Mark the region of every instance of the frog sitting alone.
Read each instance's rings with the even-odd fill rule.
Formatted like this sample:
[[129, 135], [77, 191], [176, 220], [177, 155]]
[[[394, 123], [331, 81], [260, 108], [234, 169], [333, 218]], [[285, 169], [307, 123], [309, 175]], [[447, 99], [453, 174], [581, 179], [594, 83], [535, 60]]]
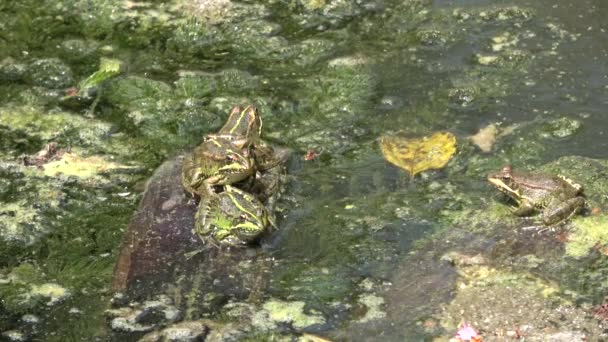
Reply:
[[518, 204], [518, 208], [514, 210], [514, 214], [521, 216], [529, 216], [541, 211], [543, 223], [548, 226], [564, 222], [583, 209], [585, 205], [585, 200], [582, 194], [582, 187], [579, 185], [564, 177], [537, 173], [533, 173], [513, 172], [512, 166], [505, 166], [499, 172], [488, 175], [488, 181], [493, 185], [512, 199]]

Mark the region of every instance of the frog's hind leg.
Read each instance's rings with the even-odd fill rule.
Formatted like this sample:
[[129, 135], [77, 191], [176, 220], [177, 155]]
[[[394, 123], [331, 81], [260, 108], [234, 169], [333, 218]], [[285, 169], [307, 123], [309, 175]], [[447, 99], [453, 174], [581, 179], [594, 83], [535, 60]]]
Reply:
[[566, 221], [579, 212], [584, 208], [585, 203], [585, 199], [579, 196], [563, 201], [558, 202], [557, 204], [553, 202], [548, 205], [543, 212], [543, 217], [542, 217], [544, 225], [555, 225]]

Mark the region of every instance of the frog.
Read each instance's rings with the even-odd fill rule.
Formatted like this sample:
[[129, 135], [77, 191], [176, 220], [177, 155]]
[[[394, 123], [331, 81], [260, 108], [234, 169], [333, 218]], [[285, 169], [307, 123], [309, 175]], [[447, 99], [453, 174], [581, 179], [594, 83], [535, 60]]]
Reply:
[[518, 216], [529, 216], [542, 212], [542, 221], [547, 227], [563, 223], [582, 210], [585, 206], [585, 200], [582, 186], [563, 176], [537, 173], [514, 172], [511, 166], [507, 165], [498, 172], [488, 175], [488, 181], [498, 189], [516, 202], [519, 206], [512, 212]]
[[245, 246], [253, 243], [272, 228], [276, 226], [275, 219], [261, 201], [255, 196], [236, 187], [225, 184], [223, 192], [213, 195], [204, 197], [200, 203], [195, 216], [195, 232], [203, 242], [229, 246]]
[[263, 142], [255, 146], [254, 151], [256, 167], [256, 171], [255, 176], [249, 184], [244, 184], [242, 188], [257, 196], [271, 211], [280, 191], [285, 172], [285, 164], [291, 152], [288, 148], [275, 147]]
[[232, 108], [225, 124], [217, 133], [207, 134], [203, 139], [202, 144], [195, 148], [192, 153], [184, 158], [182, 173], [182, 183], [187, 192], [195, 196], [214, 193], [215, 186], [236, 183], [255, 175], [255, 159], [252, 151], [254, 144], [260, 137], [262, 124], [261, 118], [256, 107], [251, 105], [244, 108], [237, 106]]
[[262, 120], [256, 107], [252, 105], [249, 105], [244, 108], [240, 106], [236, 106], [231, 109], [226, 122], [218, 132], [213, 134], [208, 134], [205, 139], [223, 139], [231, 141], [237, 148], [245, 148], [254, 144], [260, 139], [262, 127]]
[[262, 120], [256, 107], [252, 105], [249, 105], [244, 108], [237, 106], [233, 107], [230, 112], [227, 120], [223, 127], [216, 133], [207, 135], [205, 139], [212, 140], [217, 139], [228, 140], [238, 149], [247, 150], [247, 147], [251, 147], [251, 152], [253, 156], [257, 170], [263, 171], [274, 167], [285, 161], [282, 154], [275, 152], [275, 148], [267, 142], [261, 139]]
[[240, 148], [227, 139], [208, 139], [194, 149], [192, 153], [188, 154], [184, 158], [182, 169], [182, 184], [186, 191], [196, 196], [215, 193], [214, 187], [239, 182], [251, 176], [255, 173], [255, 164], [249, 147], [245, 148]]

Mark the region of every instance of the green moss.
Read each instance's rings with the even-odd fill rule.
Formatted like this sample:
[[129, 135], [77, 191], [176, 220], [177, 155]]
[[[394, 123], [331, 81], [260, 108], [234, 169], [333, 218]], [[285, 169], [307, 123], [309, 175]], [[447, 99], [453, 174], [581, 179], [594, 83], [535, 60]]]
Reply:
[[53, 305], [63, 300], [67, 297], [70, 296], [70, 292], [65, 288], [57, 284], [51, 283], [44, 283], [39, 285], [32, 285], [30, 292], [26, 293], [26, 298], [33, 297], [43, 297], [47, 302], [47, 306]]
[[217, 89], [217, 83], [216, 78], [211, 75], [185, 74], [175, 82], [175, 91], [178, 96], [185, 98], [199, 99], [214, 93]]
[[442, 221], [454, 225], [466, 228], [467, 231], [482, 233], [486, 233], [491, 232], [495, 229], [497, 225], [512, 225], [516, 223], [518, 218], [512, 212], [508, 203], [495, 201], [492, 201], [482, 208], [467, 208], [460, 210], [442, 210], [440, 213]]
[[568, 241], [566, 244], [566, 254], [572, 257], [579, 258], [585, 256], [597, 245], [608, 245], [608, 215], [599, 215], [595, 216], [577, 218], [572, 222], [574, 227], [569, 236]]
[[581, 128], [582, 124], [579, 120], [567, 117], [560, 117], [562, 118], [555, 119], [548, 122], [541, 127], [543, 137], [565, 138], [574, 134]]
[[26, 78], [31, 85], [48, 88], [57, 89], [65, 88], [74, 85], [74, 81], [70, 67], [57, 58], [50, 58], [46, 59], [40, 59], [35, 61], [29, 66]]
[[40, 108], [23, 106], [14, 108], [8, 107], [0, 108], [0, 125], [4, 125], [9, 127], [13, 130], [20, 130], [26, 132], [30, 135], [39, 137], [44, 140], [49, 140], [68, 133], [73, 129], [82, 129], [86, 131], [100, 129], [110, 129], [106, 124], [101, 127], [91, 127], [92, 120], [86, 119], [81, 116], [72, 114], [67, 112], [60, 112], [46, 113]]
[[291, 323], [295, 329], [302, 329], [317, 324], [325, 324], [325, 319], [320, 314], [312, 312], [308, 315], [304, 311], [305, 302], [295, 301], [291, 302], [276, 300], [271, 300], [263, 304], [264, 310], [268, 311], [269, 319], [276, 322], [287, 323]]
[[364, 294], [359, 297], [359, 302], [366, 307], [365, 315], [359, 319], [359, 322], [367, 322], [375, 320], [379, 320], [386, 317], [386, 312], [382, 310], [382, 307], [385, 303], [384, 298], [377, 296], [373, 294]]
[[35, 296], [31, 290], [42, 283], [44, 278], [39, 267], [29, 263], [24, 263], [14, 268], [7, 274], [6, 278], [0, 285], [0, 298], [5, 309], [12, 313], [24, 313], [28, 310], [33, 309], [45, 301], [39, 296]]
[[117, 79], [109, 83], [107, 88], [104, 94], [104, 98], [114, 106], [126, 110], [131, 110], [149, 107], [158, 101], [170, 99], [172, 91], [171, 87], [167, 84], [163, 82], [137, 76], [128, 76], [128, 77]]
[[20, 242], [26, 245], [30, 245], [35, 242], [37, 238], [48, 231], [48, 227], [40, 223], [40, 213], [24, 200], [11, 203], [4, 203], [0, 202], [0, 216], [4, 218], [0, 224], [1, 234], [1, 239], [11, 243]]

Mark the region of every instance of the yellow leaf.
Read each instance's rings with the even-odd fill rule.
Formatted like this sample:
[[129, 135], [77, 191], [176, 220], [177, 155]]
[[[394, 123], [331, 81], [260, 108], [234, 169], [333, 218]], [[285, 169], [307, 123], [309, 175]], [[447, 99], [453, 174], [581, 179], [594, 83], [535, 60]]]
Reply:
[[409, 172], [412, 178], [420, 172], [431, 169], [439, 169], [445, 166], [456, 151], [456, 139], [454, 135], [448, 132], [438, 132], [429, 137], [415, 138], [405, 138], [393, 136], [386, 136], [381, 138], [380, 143], [382, 152], [385, 159], [391, 163]]

